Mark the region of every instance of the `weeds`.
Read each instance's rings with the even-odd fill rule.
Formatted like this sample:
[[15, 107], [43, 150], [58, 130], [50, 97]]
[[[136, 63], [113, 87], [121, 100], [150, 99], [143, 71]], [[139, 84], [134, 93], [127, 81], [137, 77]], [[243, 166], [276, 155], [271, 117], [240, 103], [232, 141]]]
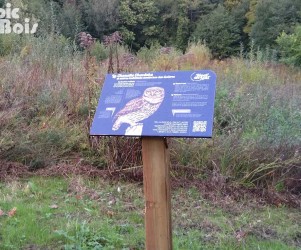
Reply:
[[62, 162], [68, 162], [72, 158], [83, 159], [82, 162], [122, 173], [123, 169], [135, 169], [141, 165], [140, 142], [133, 139], [127, 140], [120, 138], [93, 138], [89, 140], [88, 133], [91, 119], [94, 113], [101, 87], [108, 69], [120, 72], [139, 71], [189, 70], [207, 68], [214, 70], [218, 76], [215, 110], [214, 138], [208, 140], [174, 139], [170, 145], [174, 175], [181, 173], [190, 177], [189, 169], [199, 169], [201, 179], [209, 176], [208, 170], [214, 170], [224, 176], [226, 180], [248, 186], [259, 185], [280, 190], [291, 190], [295, 193], [300, 193], [297, 183], [300, 178], [300, 126], [301, 122], [300, 105], [300, 71], [275, 64], [272, 50], [267, 49], [262, 52], [251, 49], [246, 59], [242, 52], [241, 57], [219, 61], [211, 60], [210, 50], [203, 44], [191, 43], [184, 55], [173, 48], [154, 46], [143, 48], [134, 56], [124, 46], [120, 45], [120, 39], [112, 44], [111, 49], [98, 42], [94, 43], [89, 50], [89, 57], [84, 56], [85, 52], [77, 50], [72, 41], [55, 34], [48, 37], [24, 38], [16, 47], [6, 50], [6, 57], [0, 61], [0, 127], [0, 159], [20, 162], [29, 166], [33, 169], [55, 165]]
[[[143, 193], [141, 185], [119, 182], [109, 182], [98, 178], [90, 179], [73, 176], [65, 179], [55, 178], [36, 177], [0, 184], [0, 249], [144, 249], [144, 231], [143, 218], [144, 214]], [[192, 188], [178, 188], [172, 192], [173, 215], [173, 237], [174, 249], [207, 249], [251, 249], [259, 247], [263, 249], [297, 249], [300, 244], [300, 210], [287, 208], [283, 206], [275, 207], [263, 206], [254, 199], [248, 196], [238, 202], [231, 196], [218, 197], [216, 192], [196, 186]], [[211, 193], [213, 198], [205, 198], [206, 194]]]
[[63, 230], [59, 230], [55, 231], [59, 236], [63, 236], [69, 243], [64, 245], [64, 249], [66, 250], [77, 249], [99, 249], [106, 248], [111, 249], [115, 248], [119, 245], [122, 245], [122, 238], [120, 237], [111, 238], [103, 236], [101, 236], [101, 232], [93, 232], [87, 224], [85, 221], [80, 224], [77, 224], [75, 228], [75, 234], [74, 236], [70, 235], [66, 232]]

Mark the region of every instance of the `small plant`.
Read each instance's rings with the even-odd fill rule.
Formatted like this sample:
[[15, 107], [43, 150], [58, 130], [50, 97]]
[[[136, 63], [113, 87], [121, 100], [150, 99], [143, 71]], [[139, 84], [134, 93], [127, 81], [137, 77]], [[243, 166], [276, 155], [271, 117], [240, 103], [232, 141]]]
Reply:
[[86, 222], [82, 222], [84, 223], [78, 224], [76, 226], [75, 231], [75, 235], [71, 235], [66, 232], [67, 231], [61, 230], [57, 230], [56, 232], [59, 236], [63, 236], [69, 243], [64, 245], [64, 249], [67, 250], [72, 250], [77, 249], [75, 250], [88, 249], [103, 249], [104, 247], [109, 248], [114, 248], [114, 243], [109, 241], [111, 240], [105, 237], [101, 236], [101, 233], [98, 233], [91, 230], [89, 226]]
[[301, 50], [300, 46], [301, 40], [301, 26], [300, 24], [295, 27], [294, 32], [294, 33], [289, 35], [284, 32], [282, 32], [280, 36], [279, 35], [276, 41], [280, 48], [281, 49], [282, 57], [281, 61], [289, 65], [300, 66], [301, 66]]
[[179, 64], [177, 63], [179, 56], [183, 53], [179, 51], [172, 47], [163, 47], [159, 49], [158, 55], [152, 62], [151, 66], [150, 66], [152, 71], [165, 71], [176, 70], [179, 68]]
[[150, 66], [153, 62], [160, 54], [160, 46], [156, 44], [152, 44], [149, 48], [147, 47], [142, 47], [137, 53], [137, 58], [144, 62], [148, 65]]
[[109, 56], [109, 52], [108, 48], [106, 48], [104, 44], [99, 42], [100, 41], [96, 41], [93, 45], [91, 49], [91, 56], [95, 57], [98, 61], [102, 61], [107, 59]]
[[192, 43], [188, 44], [188, 47], [184, 56], [179, 59], [183, 61], [181, 62], [180, 60], [180, 63], [184, 64], [184, 68], [186, 63], [186, 67], [189, 65], [195, 68], [206, 68], [209, 63], [212, 56], [210, 51], [206, 44], [201, 42], [195, 42], [197, 43]]

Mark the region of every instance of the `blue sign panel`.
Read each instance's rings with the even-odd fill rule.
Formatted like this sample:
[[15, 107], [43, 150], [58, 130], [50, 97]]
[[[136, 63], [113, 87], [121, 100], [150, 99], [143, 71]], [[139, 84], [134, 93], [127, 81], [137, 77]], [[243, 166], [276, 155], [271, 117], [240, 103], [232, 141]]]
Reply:
[[209, 70], [192, 71], [158, 72], [107, 74], [99, 102], [90, 132], [91, 135], [130, 136], [190, 137], [212, 137], [216, 76], [214, 72]]

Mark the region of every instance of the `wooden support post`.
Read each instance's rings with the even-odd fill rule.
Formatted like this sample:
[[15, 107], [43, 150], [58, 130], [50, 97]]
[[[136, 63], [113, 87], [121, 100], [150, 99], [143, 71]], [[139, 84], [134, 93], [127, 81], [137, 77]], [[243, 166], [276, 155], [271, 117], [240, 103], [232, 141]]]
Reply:
[[145, 218], [146, 246], [147, 250], [172, 250], [172, 238], [171, 215], [170, 177], [169, 167], [170, 163], [169, 154], [166, 143], [164, 138], [156, 137], [142, 137], [143, 170], [145, 202]]

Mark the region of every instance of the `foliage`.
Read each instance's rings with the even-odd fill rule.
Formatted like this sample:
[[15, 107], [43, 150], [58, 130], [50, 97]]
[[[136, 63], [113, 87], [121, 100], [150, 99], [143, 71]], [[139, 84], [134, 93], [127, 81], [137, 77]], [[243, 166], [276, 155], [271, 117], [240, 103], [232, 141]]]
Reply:
[[254, 24], [251, 29], [250, 38], [254, 40], [256, 46], [263, 48], [267, 47], [265, 45], [275, 46], [276, 42], [275, 41], [281, 32], [285, 32], [289, 34], [293, 32], [293, 28], [296, 24], [301, 22], [301, 2], [298, 0], [280, 0], [276, 1], [271, 0], [259, 1], [256, 7], [255, 18]]
[[224, 58], [234, 54], [237, 52], [237, 45], [239, 42], [239, 30], [237, 25], [234, 19], [225, 8], [221, 4], [216, 9], [209, 14], [201, 18], [195, 31], [191, 39], [205, 41], [207, 46], [210, 48], [214, 57]]
[[248, 11], [245, 15], [247, 22], [244, 28], [244, 32], [248, 34], [250, 34], [252, 27], [254, 24], [256, 20], [256, 18], [255, 14], [257, 5], [259, 1], [260, 0], [249, 0], [249, 6]]
[[295, 27], [295, 29], [294, 33], [289, 35], [284, 32], [283, 31], [279, 37], [278, 37], [276, 41], [277, 43], [280, 47], [282, 54], [282, 61], [290, 65], [299, 66], [301, 66], [301, 25], [299, 25]]
[[14, 49], [14, 44], [16, 44], [17, 46], [18, 39], [19, 41], [18, 36], [16, 36], [12, 34], [9, 34], [5, 35], [1, 35], [0, 38], [0, 56], [4, 56], [8, 55], [12, 53]]
[[107, 59], [109, 56], [109, 52], [108, 48], [104, 46], [104, 44], [99, 42], [98, 40], [96, 43], [94, 43], [90, 51], [91, 55], [95, 57], [96, 59], [100, 61], [103, 60]]
[[120, 21], [121, 21], [120, 29], [122, 36], [125, 41], [132, 49], [137, 50], [143, 45], [147, 44], [150, 45], [158, 34], [158, 30], [156, 26], [156, 22], [158, 13], [158, 10], [154, 2], [155, 1], [137, 0], [121, 0], [119, 8]]
[[[79, 141], [86, 137], [78, 132], [84, 128], [84, 123], [72, 124], [71, 127], [65, 126], [69, 122], [68, 113], [79, 117], [85, 106], [79, 105], [80, 99], [85, 99], [83, 91], [84, 87], [79, 85], [75, 86], [74, 80], [83, 81], [79, 75], [75, 76], [70, 67], [79, 67], [80, 62], [77, 59], [78, 54], [72, 54], [72, 45], [63, 37], [57, 36], [46, 39], [38, 38], [29, 38], [23, 41], [25, 45], [20, 54], [11, 55], [11, 60], [4, 64], [1, 70], [1, 86], [0, 90], [1, 100], [0, 108], [1, 120], [1, 141], [7, 150], [3, 152], [1, 144], [0, 149], [1, 156], [13, 160], [23, 162], [34, 168], [42, 167], [62, 159], [63, 155], [80, 148]], [[11, 132], [18, 128], [13, 134]], [[17, 74], [10, 74], [15, 71]], [[17, 80], [21, 85], [16, 84]]]
[[171, 47], [167, 47], [167, 48], [158, 49], [156, 53], [157, 55], [152, 62], [150, 66], [151, 70], [156, 71], [160, 71], [177, 70], [179, 66], [177, 62], [177, 58], [182, 54], [179, 50], [176, 49]]
[[184, 1], [179, 1], [178, 7], [179, 9], [178, 18], [177, 16], [178, 21], [178, 25], [176, 35], [176, 45], [179, 49], [183, 50], [186, 48], [188, 41], [187, 42], [187, 37], [189, 37], [189, 20], [188, 15], [189, 7], [186, 0], [182, 0]]
[[[54, 36], [46, 39], [38, 38], [33, 38], [23, 41], [24, 47], [18, 56], [11, 55], [12, 61], [8, 61], [2, 66], [1, 101], [1, 128], [0, 153], [2, 158], [26, 163], [33, 168], [37, 168], [54, 164], [68, 158], [71, 153], [79, 154], [87, 161], [103, 167], [106, 161], [103, 148], [106, 142], [101, 141], [96, 148], [89, 148], [86, 135], [87, 131], [86, 120], [88, 115], [87, 88], [83, 66], [85, 62], [79, 53], [73, 51], [72, 43], [61, 36]], [[216, 120], [217, 146], [218, 157], [211, 153], [204, 158], [208, 160], [201, 164], [210, 165], [210, 159], [214, 158], [221, 162], [220, 168], [225, 169], [231, 164], [230, 170], [225, 170], [225, 174], [230, 173], [237, 180], [244, 180], [238, 169], [244, 167], [246, 175], [254, 170], [257, 166], [274, 162], [273, 154], [282, 150], [289, 163], [293, 157], [294, 153], [300, 142], [298, 138], [298, 124], [301, 118], [296, 111], [299, 104], [297, 96], [290, 94], [297, 91], [296, 80], [299, 74], [265, 68], [269, 61], [263, 60], [260, 52], [254, 52], [254, 57], [247, 61], [240, 59], [218, 63], [210, 60], [210, 52], [207, 47], [200, 43], [191, 43], [185, 55], [172, 48], [162, 48], [155, 46], [141, 50], [137, 55], [140, 60], [139, 64], [146, 70], [164, 70], [201, 68], [209, 66], [219, 74], [223, 76], [222, 87], [217, 90]], [[225, 151], [229, 145], [219, 142], [225, 138], [229, 141], [233, 140], [231, 147], [237, 150], [244, 148], [245, 153], [236, 158], [234, 150], [228, 153], [228, 159], [221, 157], [226, 155]], [[254, 159], [261, 159], [256, 157], [263, 149], [268, 152], [266, 157], [254, 164]], [[100, 82], [96, 81], [92, 97], [97, 101]], [[193, 157], [188, 157], [189, 163], [199, 165], [197, 160]], [[289, 171], [285, 176], [279, 172], [278, 178], [288, 178], [293, 172]], [[176, 157], [186, 154], [180, 150]], [[243, 95], [249, 95], [251, 99], [244, 99]], [[102, 70], [95, 63], [96, 71]], [[257, 120], [264, 121], [258, 126]], [[9, 74], [9, 72], [20, 72], [17, 74]], [[287, 81], [289, 85], [281, 86]], [[9, 67], [12, 71], [6, 71]]]
[[237, 6], [241, 4], [241, 0], [225, 0], [224, 3], [224, 5], [227, 9], [232, 10], [232, 9], [237, 7]]
[[227, 8], [230, 8], [230, 12], [231, 16], [233, 16], [237, 25], [239, 29], [240, 40], [240, 44], [244, 46], [246, 48], [248, 48], [249, 44], [249, 37], [247, 33], [245, 31], [246, 26], [248, 22], [247, 15], [249, 8], [249, 0], [236, 0], [232, 1], [229, 2], [231, 2], [230, 6], [232, 6]]
[[[275, 186], [280, 182], [299, 175], [297, 165], [299, 160], [297, 152], [300, 145], [299, 126], [301, 118], [297, 108], [301, 105], [298, 97], [300, 72], [291, 70], [272, 61], [271, 51], [250, 51], [248, 60], [243, 58], [220, 61], [212, 60], [210, 51], [204, 43], [189, 43], [185, 54], [172, 47], [161, 47], [157, 44], [149, 48], [145, 47], [138, 52], [136, 56], [131, 54], [121, 46], [118, 46], [117, 55], [120, 61], [120, 68], [125, 72], [163, 70], [189, 70], [203, 68], [210, 68], [220, 75], [216, 97], [215, 130], [213, 145], [205, 143], [197, 146], [189, 145], [180, 147], [173, 144], [176, 153], [172, 155], [172, 161], [182, 165], [194, 165], [202, 172], [211, 167], [213, 160], [221, 173], [227, 176], [232, 176], [232, 181], [252, 185]], [[102, 82], [107, 69], [107, 48], [97, 41], [90, 49], [90, 60], [74, 49], [73, 42], [60, 35], [54, 35], [47, 37], [28, 37], [21, 41], [22, 49], [15, 49], [0, 64], [1, 77], [0, 84], [0, 159], [16, 161], [26, 164], [33, 169], [51, 166], [70, 159], [75, 155], [87, 163], [114, 171], [121, 171], [125, 168], [132, 167], [141, 159], [131, 152], [139, 152], [139, 143], [134, 142], [126, 145], [132, 145], [132, 151], [124, 150], [116, 151], [121, 161], [116, 162], [107, 153], [108, 146], [112, 145], [116, 148], [123, 145], [123, 141], [96, 138], [88, 139], [89, 123], [89, 115], [94, 113]], [[296, 190], [297, 185], [291, 185], [284, 181], [284, 187], [290, 190]], [[273, 166], [273, 176], [268, 175], [264, 166]], [[278, 162], [279, 154], [283, 160], [282, 165]]]
[[149, 65], [159, 56], [160, 52], [160, 45], [156, 44], [152, 44], [149, 48], [145, 46], [140, 49], [137, 53], [137, 57], [141, 60]]
[[198, 60], [206, 61], [210, 61], [211, 57], [211, 52], [209, 48], [204, 44], [200, 42], [195, 43], [191, 42], [193, 43], [189, 43], [188, 46], [186, 54], [192, 54], [198, 58]]
[[160, 1], [156, 0], [156, 6], [158, 6], [159, 14], [158, 26], [159, 32], [158, 36], [160, 44], [166, 46], [174, 46], [181, 50], [185, 50], [189, 40], [189, 38], [194, 30], [198, 21], [200, 17], [211, 12], [216, 6], [219, 1], [199, 1], [195, 0], [191, 1], [183, 0], [175, 0], [177, 1], [170, 0]]
[[56, 2], [52, 1], [41, 0], [41, 1], [37, 0], [33, 0], [26, 3], [26, 11], [27, 13], [32, 15], [35, 19], [39, 21], [39, 27], [37, 31], [37, 35], [45, 36], [49, 34], [56, 34], [60, 33], [60, 25], [58, 17], [59, 17], [59, 14], [62, 9], [60, 5]]
[[111, 33], [117, 29], [119, 23], [118, 18], [118, 12], [119, 0], [113, 0], [109, 1], [105, 0], [80, 0], [78, 6], [82, 13], [83, 19], [83, 26], [87, 27], [87, 31], [94, 37], [101, 39], [105, 35]]
[[[117, 31], [122, 32], [125, 42], [135, 53], [142, 47], [149, 47], [153, 44], [173, 47], [185, 51], [193, 34], [197, 39], [206, 40], [214, 56], [227, 57], [234, 55], [243, 46], [245, 51], [249, 51], [253, 40], [257, 49], [258, 45], [262, 51], [267, 46], [274, 49], [276, 45], [275, 40], [283, 30], [286, 34], [291, 34], [294, 26], [301, 22], [301, 5], [299, 0], [260, 1], [256, 0], [209, 0], [194, 1], [180, 0], [167, 0], [163, 1], [155, 0], [150, 1], [140, 0], [116, 0], [112, 1], [82, 0], [71, 1], [53, 0], [49, 1], [43, 0], [34, 0], [27, 2], [19, 0], [12, 3], [22, 9], [23, 14], [31, 17], [32, 21], [39, 21], [38, 35], [61, 34], [75, 42], [78, 32], [88, 32], [101, 42], [104, 36]], [[206, 27], [210, 27], [208, 34]], [[209, 16], [210, 23], [206, 22]], [[219, 12], [221, 17], [216, 17]], [[221, 5], [225, 7], [223, 11]], [[224, 20], [226, 25], [222, 25]], [[224, 36], [224, 40], [219, 39]]]
[[[300, 70], [276, 64], [268, 59], [268, 54], [251, 49], [249, 58], [233, 58], [225, 60], [212, 60], [209, 48], [202, 42], [188, 44], [185, 54], [172, 47], [161, 47], [157, 44], [142, 48], [136, 55], [132, 55], [123, 47], [118, 47], [117, 54], [122, 62], [124, 53], [131, 58], [131, 63], [122, 63], [122, 71], [179, 70], [190, 70], [210, 67], [219, 75], [216, 94], [214, 139], [172, 139], [169, 144], [172, 166], [172, 174], [182, 185], [181, 178], [186, 176], [197, 183], [193, 189], [175, 190], [176, 194], [173, 198], [174, 210], [174, 245], [176, 249], [198, 249], [200, 241], [209, 249], [261, 248], [266, 249], [296, 249], [300, 244], [300, 214], [294, 210], [287, 210], [277, 196], [275, 203], [277, 207], [254, 209], [254, 203], [248, 199], [235, 208], [235, 202], [229, 197], [226, 185], [262, 187], [264, 192], [270, 190], [291, 192], [290, 197], [300, 196], [300, 144], [300, 76]], [[77, 49], [72, 40], [56, 33], [48, 36], [26, 37], [18, 41], [7, 36], [8, 41], [16, 41], [16, 46], [12, 46], [0, 61], [0, 153], [1, 165], [7, 161], [21, 162], [34, 169], [56, 166], [65, 163], [64, 168], [68, 166], [94, 165], [102, 169], [116, 170], [124, 176], [128, 170], [122, 164], [131, 157], [136, 157], [140, 148], [139, 142], [130, 150], [118, 139], [88, 139], [88, 113], [95, 111], [89, 105], [88, 95], [96, 101], [106, 72], [107, 52], [102, 43], [96, 42], [91, 48], [91, 62]], [[58, 179], [32, 178], [22, 181], [0, 183], [0, 249], [24, 249], [32, 247], [58, 249], [86, 248], [143, 249], [143, 195], [140, 184], [103, 183], [100, 179], [69, 181]], [[212, 205], [196, 188], [200, 179], [217, 186]], [[116, 163], [106, 157], [109, 144], [121, 149], [113, 152], [121, 161]], [[292, 36], [283, 33], [284, 45], [295, 48], [295, 44], [290, 42], [295, 37], [299, 38], [299, 27]], [[218, 205], [215, 196], [219, 194], [228, 197]], [[87, 77], [94, 83], [91, 90]], [[136, 172], [141, 164], [133, 166]], [[240, 211], [245, 205], [247, 210]]]
[[76, 40], [77, 35], [84, 29], [84, 25], [82, 19], [83, 19], [82, 14], [82, 13], [78, 7], [76, 6], [75, 2], [68, 2], [68, 1], [63, 4], [61, 11], [58, 15], [58, 21], [60, 25], [60, 31], [64, 36], [73, 39], [71, 40]]

